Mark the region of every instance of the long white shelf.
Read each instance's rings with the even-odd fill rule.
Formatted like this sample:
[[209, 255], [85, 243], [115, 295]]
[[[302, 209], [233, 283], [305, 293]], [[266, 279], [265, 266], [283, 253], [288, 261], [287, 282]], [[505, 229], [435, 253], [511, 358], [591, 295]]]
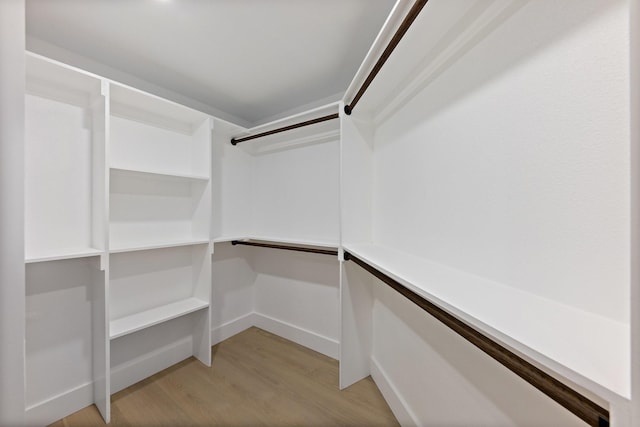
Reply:
[[113, 166], [109, 169], [117, 173], [130, 174], [136, 174], [155, 175], [163, 177], [178, 178], [194, 180], [208, 181], [209, 177], [205, 175], [194, 174], [178, 173], [171, 172], [167, 171], [156, 171], [149, 169], [137, 168], [115, 167]]
[[134, 314], [110, 321], [110, 339], [115, 339], [161, 323], [209, 307], [208, 302], [193, 297]]
[[608, 398], [630, 398], [630, 326], [626, 324], [489, 280], [422, 258], [407, 253], [373, 244], [346, 244], [344, 249], [430, 301], [436, 304], [503, 345], [516, 351], [536, 363], [600, 396]]
[[120, 253], [138, 251], [158, 249], [175, 247], [186, 246], [200, 245], [209, 243], [209, 239], [202, 239], [190, 240], [179, 240], [162, 242], [144, 243], [136, 243], [128, 242], [124, 243], [120, 242], [112, 245], [109, 250], [109, 253]]
[[95, 248], [87, 247], [74, 247], [72, 248], [62, 248], [54, 250], [40, 251], [30, 251], [25, 256], [25, 263], [33, 263], [69, 259], [89, 257], [102, 255], [103, 251]]

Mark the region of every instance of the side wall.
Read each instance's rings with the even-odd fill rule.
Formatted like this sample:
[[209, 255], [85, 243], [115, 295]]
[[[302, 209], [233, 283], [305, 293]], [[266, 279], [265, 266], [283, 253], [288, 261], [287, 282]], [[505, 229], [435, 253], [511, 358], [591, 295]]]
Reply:
[[582, 421], [430, 316], [383, 283], [376, 280], [374, 284], [372, 376], [402, 425], [468, 426], [586, 426]]
[[24, 388], [25, 281], [24, 256], [24, 132], [25, 38], [25, 7], [24, 0], [0, 0], [0, 220], [0, 425], [14, 425], [22, 422], [25, 407]]
[[467, 51], [376, 129], [374, 157], [373, 240], [378, 243], [624, 323], [629, 323], [629, 9], [627, 0], [565, 0], [558, 2], [516, 2], [520, 7], [472, 42]]

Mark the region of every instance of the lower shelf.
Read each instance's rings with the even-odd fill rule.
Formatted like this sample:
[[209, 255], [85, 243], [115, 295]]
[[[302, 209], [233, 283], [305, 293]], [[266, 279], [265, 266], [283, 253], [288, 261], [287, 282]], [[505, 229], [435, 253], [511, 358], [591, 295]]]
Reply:
[[483, 278], [413, 255], [375, 244], [344, 245], [347, 251], [427, 300], [431, 302], [507, 348], [596, 394], [610, 400], [630, 397], [630, 339], [629, 325]]
[[209, 307], [209, 303], [197, 298], [192, 297], [148, 310], [110, 321], [110, 339], [115, 339], [181, 316]]

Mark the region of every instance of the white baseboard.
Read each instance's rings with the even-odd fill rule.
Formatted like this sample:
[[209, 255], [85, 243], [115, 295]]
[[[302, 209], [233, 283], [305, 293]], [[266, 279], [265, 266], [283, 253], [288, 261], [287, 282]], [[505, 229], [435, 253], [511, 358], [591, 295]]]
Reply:
[[48, 425], [58, 420], [93, 404], [93, 382], [89, 382], [50, 398], [42, 402], [27, 407], [25, 414], [25, 424], [28, 426], [39, 426]]
[[227, 322], [226, 322], [221, 325], [211, 329], [211, 346], [215, 345], [247, 329], [254, 326], [254, 313], [249, 313]]
[[148, 377], [192, 356], [193, 352], [192, 337], [187, 337], [169, 345], [162, 347], [135, 359], [111, 369], [111, 394], [115, 393]]
[[282, 321], [260, 313], [254, 313], [254, 325], [260, 328], [313, 350], [335, 359], [339, 359], [339, 341], [296, 326], [287, 322]]
[[421, 426], [422, 424], [408, 405], [406, 401], [395, 386], [379, 363], [372, 356], [371, 361], [371, 376], [401, 426], [405, 427], [412, 426]]

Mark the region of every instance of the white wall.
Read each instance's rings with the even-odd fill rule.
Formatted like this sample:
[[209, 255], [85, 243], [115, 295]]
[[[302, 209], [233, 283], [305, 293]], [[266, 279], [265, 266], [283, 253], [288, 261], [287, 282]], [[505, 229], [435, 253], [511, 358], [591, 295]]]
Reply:
[[640, 190], [640, 59], [640, 0], [630, 0], [631, 12], [630, 17], [631, 27], [631, 162], [631, 258], [631, 306], [632, 314], [631, 318], [632, 352], [632, 396], [634, 400], [632, 406], [633, 420], [636, 424], [640, 424], [640, 368]]
[[386, 393], [385, 397], [402, 425], [449, 426], [564, 426], [586, 426], [582, 421], [430, 316], [383, 283], [376, 280], [374, 286], [372, 373], [374, 379], [383, 393], [394, 388], [397, 394]]
[[325, 255], [283, 251], [265, 248], [253, 248], [252, 265], [257, 275], [255, 282], [255, 312], [259, 317], [258, 326], [337, 359], [340, 333], [339, 263], [336, 257]]
[[251, 197], [253, 173], [251, 167], [251, 156], [243, 150], [230, 144], [230, 135], [225, 132], [221, 132], [214, 128], [214, 135], [212, 151], [213, 215], [212, 233], [213, 237], [248, 237], [252, 231], [252, 204]]
[[217, 243], [212, 260], [212, 343], [215, 344], [251, 326], [257, 326], [337, 359], [340, 332], [339, 265], [336, 257], [263, 248], [234, 246], [229, 243]]
[[374, 172], [374, 241], [623, 322], [629, 322], [629, 137], [628, 8], [625, 0], [567, 0], [560, 2], [529, 1], [491, 32], [483, 34], [469, 50], [378, 128], [375, 137]]
[[339, 242], [339, 140], [332, 141], [298, 146], [292, 148], [255, 155], [252, 160], [253, 182], [253, 190], [251, 196], [253, 203], [253, 220], [254, 232], [259, 236], [290, 238], [301, 240]]
[[24, 0], [0, 0], [0, 425], [14, 425], [20, 423], [24, 416], [25, 401], [24, 392], [25, 272], [24, 263], [24, 151], [23, 147], [24, 131], [25, 39]]
[[253, 321], [252, 316], [254, 309], [254, 286], [256, 275], [250, 263], [250, 249], [242, 246], [234, 246], [228, 243], [215, 243], [212, 259], [212, 284], [211, 317], [212, 341], [213, 345], [251, 326]]

